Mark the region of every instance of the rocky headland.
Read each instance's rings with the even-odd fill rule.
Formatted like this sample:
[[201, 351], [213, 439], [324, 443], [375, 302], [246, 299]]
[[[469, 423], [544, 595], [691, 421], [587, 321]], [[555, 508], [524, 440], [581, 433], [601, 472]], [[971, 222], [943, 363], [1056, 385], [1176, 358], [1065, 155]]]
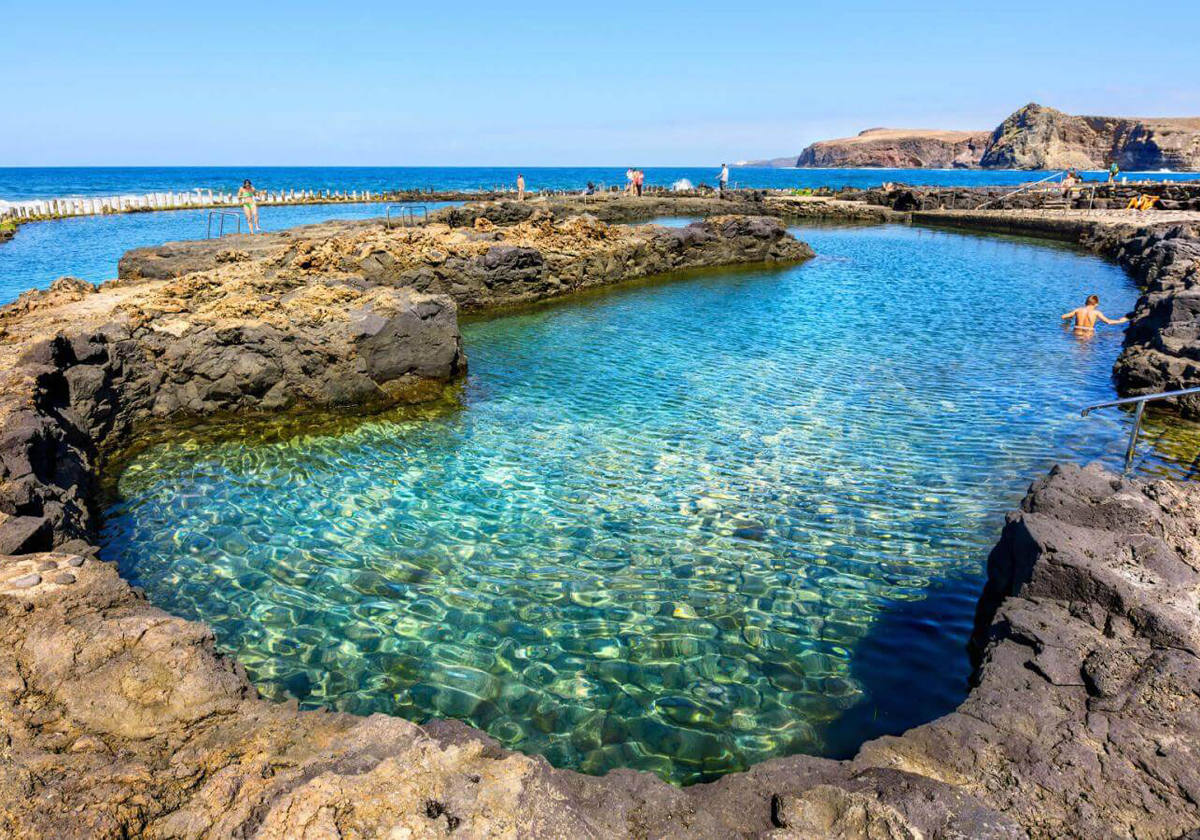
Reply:
[[1104, 169], [1114, 162], [1124, 170], [1150, 170], [1167, 169], [1185, 171], [1200, 170], [1200, 118], [1132, 118], [1071, 115], [1031, 102], [1012, 114], [995, 129], [979, 162], [984, 168], [1045, 169]]
[[[143, 422], [219, 412], [370, 405], [420, 397], [420, 389], [458, 376], [465, 364], [454, 315], [458, 309], [487, 310], [667, 270], [731, 263], [796, 261], [812, 254], [772, 218], [722, 216], [728, 203], [708, 201], [712, 218], [684, 229], [628, 228], [505, 202], [455, 209], [453, 217], [418, 229], [386, 229], [380, 222], [342, 223], [211, 243], [180, 243], [131, 253], [122, 263], [122, 280], [96, 288], [68, 279], [0, 310], [0, 532], [0, 599], [0, 756], [0, 837], [313, 838], [376, 837], [1174, 838], [1200, 827], [1200, 491], [1194, 483], [1126, 481], [1097, 468], [1061, 467], [1034, 484], [992, 551], [976, 618], [973, 689], [957, 711], [903, 734], [868, 742], [850, 762], [792, 755], [686, 790], [627, 769], [596, 778], [550, 767], [543, 759], [509, 752], [465, 725], [305, 711], [260, 699], [236, 662], [217, 653], [210, 629], [159, 611], [95, 555], [95, 496], [102, 449], [128, 439]], [[1134, 228], [1064, 217], [1043, 227], [1119, 259], [1148, 285], [1130, 336], [1185, 355], [1191, 348], [1161, 310], [1192, 312], [1160, 294], [1186, 298], [1195, 276], [1192, 229]], [[759, 202], [769, 216], [901, 219], [987, 228], [970, 214], [905, 212], [855, 201], [781, 199]], [[983, 211], [980, 218], [1035, 232], [1039, 214]]]
[[989, 135], [988, 132], [874, 128], [863, 131], [854, 137], [818, 142], [807, 146], [794, 161], [796, 167], [845, 168], [969, 168], [977, 165]]
[[993, 131], [956, 131], [880, 128], [868, 129], [853, 137], [817, 142], [806, 147], [798, 156], [751, 162], [747, 165], [866, 168], [979, 168], [1060, 170], [1070, 168], [1089, 170], [1106, 169], [1114, 161], [1121, 169], [1133, 171], [1159, 170], [1200, 171], [1200, 117], [1158, 118], [1075, 116], [1031, 102], [1010, 115]]

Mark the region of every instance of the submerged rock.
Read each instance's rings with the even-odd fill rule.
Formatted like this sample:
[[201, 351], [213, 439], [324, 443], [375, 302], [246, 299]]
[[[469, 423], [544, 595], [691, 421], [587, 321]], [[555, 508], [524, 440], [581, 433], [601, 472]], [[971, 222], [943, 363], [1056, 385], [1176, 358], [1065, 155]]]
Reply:
[[[1195, 713], [1200, 682], [1200, 534], [1200, 485], [1125, 481], [1097, 468], [1062, 467], [1037, 483], [1009, 522], [990, 560], [975, 640], [979, 661], [974, 688], [958, 711], [904, 734], [868, 742], [852, 762], [793, 755], [683, 791], [645, 773], [618, 770], [598, 778], [552, 768], [542, 759], [509, 752], [463, 724], [440, 721], [421, 726], [394, 718], [309, 712], [260, 699], [237, 663], [218, 654], [208, 628], [169, 616], [149, 605], [107, 564], [38, 557], [0, 558], [0, 579], [8, 568], [52, 559], [75, 569], [76, 585], [0, 590], [0, 644], [13, 655], [0, 663], [0, 724], [8, 738], [0, 759], [0, 827], [11, 837], [182, 837], [423, 836], [452, 830], [463, 837], [837, 837], [990, 838], [1115, 836], [1175, 837], [1200, 825], [1200, 717]], [[680, 716], [706, 713], [703, 708], [677, 704]]]

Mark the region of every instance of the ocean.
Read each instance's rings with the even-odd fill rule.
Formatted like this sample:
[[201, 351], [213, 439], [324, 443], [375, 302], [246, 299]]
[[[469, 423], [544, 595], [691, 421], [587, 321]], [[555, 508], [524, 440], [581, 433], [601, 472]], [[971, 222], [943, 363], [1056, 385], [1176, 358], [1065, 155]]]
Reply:
[[[539, 167], [46, 167], [0, 168], [0, 202], [59, 197], [104, 196], [199, 189], [233, 190], [247, 177], [262, 189], [321, 189], [382, 191], [415, 188], [441, 190], [483, 190], [512, 185], [519, 171], [525, 175], [528, 189], [581, 189], [590, 181], [597, 184], [624, 184], [624, 166]], [[1036, 172], [1002, 170], [795, 169], [733, 167], [730, 181], [747, 188], [873, 187], [887, 181], [924, 185], [957, 185], [968, 186], [1020, 184], [1040, 177]], [[721, 161], [707, 167], [644, 167], [647, 186], [669, 186], [682, 179], [714, 185]], [[1144, 177], [1186, 180], [1200, 177], [1195, 173], [1126, 173], [1131, 179]], [[1085, 173], [1089, 179], [1103, 180], [1105, 172]]]

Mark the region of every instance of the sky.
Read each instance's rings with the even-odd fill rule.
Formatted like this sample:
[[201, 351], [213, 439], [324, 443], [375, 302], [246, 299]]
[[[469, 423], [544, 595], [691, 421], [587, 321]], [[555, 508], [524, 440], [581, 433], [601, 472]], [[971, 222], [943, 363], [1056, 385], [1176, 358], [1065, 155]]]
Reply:
[[0, 0], [0, 60], [5, 68], [0, 93], [0, 166], [115, 165], [689, 165], [794, 154], [814, 140], [845, 136], [876, 126], [990, 130], [1012, 111], [1032, 100], [1073, 113], [1151, 116], [1200, 116], [1200, 3], [1168, 0], [1138, 6], [1105, 2], [863, 2], [650, 3], [356, 2], [287, 3], [51, 2]]

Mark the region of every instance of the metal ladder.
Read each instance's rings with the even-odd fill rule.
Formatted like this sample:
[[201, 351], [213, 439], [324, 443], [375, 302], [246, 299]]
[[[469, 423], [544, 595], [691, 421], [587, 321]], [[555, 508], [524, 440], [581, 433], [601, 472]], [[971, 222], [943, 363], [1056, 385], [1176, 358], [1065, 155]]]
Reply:
[[399, 210], [399, 222], [406, 227], [418, 225], [417, 218], [418, 210], [422, 218], [421, 223], [428, 223], [428, 207], [422, 204], [418, 205], [405, 204], [401, 205], [388, 205], [385, 210], [385, 229], [392, 229], [392, 210]]
[[1081, 410], [1081, 416], [1085, 417], [1094, 410], [1109, 407], [1136, 404], [1134, 423], [1131, 431], [1127, 449], [1123, 474], [1128, 474], [1132, 465], [1146, 402], [1159, 400], [1194, 394], [1200, 394], [1200, 386], [1185, 389], [1120, 399], [1089, 406]]
[[1051, 180], [1063, 176], [1066, 172], [1057, 172], [1045, 178], [1021, 186], [1017, 189], [1002, 195], [996, 198], [990, 199], [981, 204], [976, 206], [973, 210], [980, 210], [998, 201], [1002, 202], [1008, 198]]
[[226, 217], [233, 217], [237, 223], [237, 233], [241, 233], [242, 214], [231, 211], [211, 210], [207, 215], [206, 239], [212, 239], [212, 224], [214, 216], [219, 216], [219, 222], [218, 239], [224, 235], [223, 229]]

